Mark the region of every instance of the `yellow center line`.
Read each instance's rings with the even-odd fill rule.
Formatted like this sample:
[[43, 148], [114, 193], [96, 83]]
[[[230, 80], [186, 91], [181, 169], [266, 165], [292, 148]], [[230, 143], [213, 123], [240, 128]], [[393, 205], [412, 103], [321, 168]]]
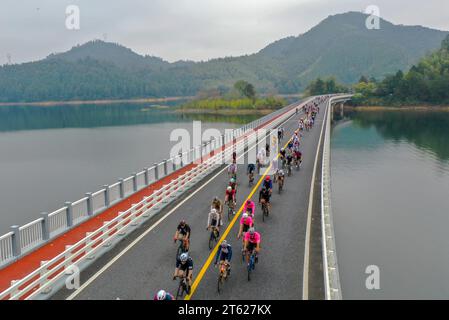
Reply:
[[[203, 266], [191, 287], [191, 293], [188, 295], [186, 295], [184, 300], [190, 300], [192, 296], [196, 290], [215, 256], [221, 243], [227, 236], [233, 227], [235, 223], [238, 219], [242, 211], [247, 200], [249, 200], [254, 194], [257, 189], [272, 166], [271, 162], [269, 166], [265, 171], [246, 199], [243, 202], [240, 208], [233, 218], [223, 234], [222, 235]], [[288, 144], [292, 139], [290, 138], [283, 147], [286, 148]], [[276, 161], [279, 157], [280, 153], [278, 153], [274, 159]]]

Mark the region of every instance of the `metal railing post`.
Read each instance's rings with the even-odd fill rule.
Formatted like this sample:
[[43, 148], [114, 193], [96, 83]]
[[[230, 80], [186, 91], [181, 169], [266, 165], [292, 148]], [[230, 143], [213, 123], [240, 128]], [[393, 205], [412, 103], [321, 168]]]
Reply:
[[172, 167], [174, 173], [176, 170], [176, 159], [175, 158], [177, 157], [173, 157], [172, 160]]
[[183, 160], [183, 153], [181, 152], [179, 152], [180, 162], [180, 168], [184, 167]]
[[109, 185], [105, 185], [103, 186], [105, 190], [105, 207], [109, 207], [110, 205], [110, 190]]
[[43, 212], [40, 214], [43, 219], [42, 220], [42, 226], [41, 224], [42, 230], [42, 236], [44, 241], [49, 240], [50, 236], [49, 225], [49, 219], [48, 214], [47, 212]]
[[87, 201], [87, 208], [88, 210], [87, 209], [88, 216], [92, 216], [93, 214], [93, 200], [92, 193], [90, 192], [88, 193], [86, 193]]
[[67, 207], [66, 211], [67, 227], [72, 227], [73, 225], [73, 212], [72, 203], [70, 202], [65, 202], [65, 206]]
[[145, 167], [144, 170], [144, 180], [145, 186], [148, 186], [149, 184], [149, 172], [147, 167]]
[[137, 173], [134, 172], [133, 175], [133, 191], [136, 192], [138, 188], [137, 187]]
[[119, 181], [120, 182], [119, 186], [119, 190], [120, 198], [123, 199], [124, 197], [125, 192], [124, 191], [124, 179], [120, 178]]
[[20, 232], [19, 227], [18, 225], [14, 225], [12, 226], [11, 227], [11, 231], [13, 232], [12, 237], [12, 249], [14, 257], [17, 257], [21, 255], [21, 249]]
[[163, 160], [164, 172], [164, 176], [167, 176], [167, 159], [165, 159]]
[[158, 163], [154, 163], [154, 171], [155, 181], [159, 180], [158, 165]]

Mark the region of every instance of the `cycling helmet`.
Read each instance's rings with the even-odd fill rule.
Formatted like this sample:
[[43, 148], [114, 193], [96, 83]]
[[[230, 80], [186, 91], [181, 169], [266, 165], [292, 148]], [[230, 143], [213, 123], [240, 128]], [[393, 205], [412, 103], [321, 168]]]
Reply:
[[230, 186], [228, 186], [227, 189], [227, 191], [232, 191], [232, 187]]
[[248, 214], [246, 213], [245, 213], [241, 216], [245, 219], [248, 218]]
[[188, 259], [188, 253], [182, 253], [180, 256], [181, 263], [182, 262], [186, 262]]
[[166, 296], [166, 291], [162, 290], [160, 290], [159, 292], [158, 290], [157, 296], [157, 300], [165, 300]]
[[268, 181], [270, 180], [270, 176], [266, 176], [265, 180]]
[[211, 211], [211, 213], [216, 214], [217, 212], [217, 211], [214, 207]]
[[234, 177], [233, 179], [232, 177], [230, 180], [231, 183], [234, 183], [235, 181]]
[[250, 205], [252, 202], [249, 198], [246, 202], [247, 205]]
[[215, 196], [214, 199], [214, 201], [218, 201], [219, 200], [217, 196]]
[[252, 235], [255, 233], [255, 229], [256, 228], [252, 227], [248, 229], [249, 234]]
[[227, 247], [228, 245], [227, 240], [223, 240], [221, 244], [221, 247]]
[[184, 219], [180, 221], [181, 226], [182, 225], [185, 225], [186, 223], [186, 221]]

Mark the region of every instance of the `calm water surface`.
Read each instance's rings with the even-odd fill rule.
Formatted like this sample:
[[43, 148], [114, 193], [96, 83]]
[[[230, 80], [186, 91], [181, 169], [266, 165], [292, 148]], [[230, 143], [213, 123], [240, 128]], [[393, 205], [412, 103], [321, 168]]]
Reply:
[[[337, 250], [343, 297], [347, 299], [382, 299], [449, 298], [449, 113], [429, 112], [367, 112], [351, 114], [347, 120], [335, 126], [332, 136], [332, 199]], [[367, 290], [365, 268], [370, 265], [377, 265], [380, 271], [380, 290]]]
[[62, 106], [58, 107], [0, 107], [0, 235], [6, 233], [13, 224], [25, 224], [38, 217], [40, 212], [50, 212], [62, 207], [65, 201], [74, 201], [84, 197], [85, 192], [94, 192], [100, 189], [102, 185], [114, 183], [120, 178], [124, 178], [167, 157], [174, 143], [169, 140], [170, 132], [176, 128], [184, 128], [192, 132], [192, 120], [202, 120], [202, 129], [216, 128], [222, 131], [226, 128], [234, 128], [251, 121], [258, 116], [236, 116], [227, 117], [199, 115], [184, 115], [171, 110], [143, 104]]

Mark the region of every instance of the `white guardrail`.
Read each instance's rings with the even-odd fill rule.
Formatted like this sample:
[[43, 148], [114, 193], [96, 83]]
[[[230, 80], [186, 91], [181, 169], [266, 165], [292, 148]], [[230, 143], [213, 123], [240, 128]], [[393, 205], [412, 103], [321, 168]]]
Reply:
[[[65, 280], [73, 271], [73, 264], [80, 270], [84, 269], [96, 258], [100, 256], [127, 234], [131, 232], [141, 224], [155, 215], [162, 209], [223, 164], [223, 159], [231, 159], [234, 150], [238, 154], [245, 149], [260, 143], [258, 135], [254, 129], [259, 128], [270, 129], [275, 128], [295, 113], [295, 108], [312, 101], [314, 96], [301, 103], [295, 103], [252, 122], [239, 129], [234, 130], [233, 134], [223, 135], [220, 140], [213, 140], [209, 141], [208, 153], [203, 153], [201, 146], [183, 153], [178, 165], [173, 159], [173, 171], [199, 160], [198, 164], [171, 181], [124, 212], [119, 212], [116, 217], [95, 231], [87, 233], [85, 238], [70, 246], [66, 246], [66, 250], [50, 260], [41, 262], [41, 266], [20, 280], [12, 281], [11, 286], [0, 294], [0, 299], [45, 299], [50, 293], [63, 286]], [[150, 172], [154, 172], [153, 178], [160, 179], [159, 170], [153, 170], [162, 164], [164, 177], [167, 171], [167, 159], [164, 162], [133, 176], [101, 190], [73, 203], [66, 203], [66, 206], [42, 217], [22, 227], [14, 227], [12, 231], [0, 237], [0, 257], [3, 261], [14, 258], [14, 252], [18, 244], [23, 251], [28, 251], [39, 242], [47, 241], [64, 232], [71, 226], [84, 220], [94, 214], [95, 207], [100, 213], [103, 202], [94, 200], [94, 196], [102, 195], [105, 208], [127, 196], [124, 186], [124, 180], [132, 180], [134, 193], [141, 186], [147, 186], [155, 181], [150, 179]], [[144, 175], [144, 182], [139, 184], [138, 174]], [[204, 160], [205, 155], [209, 157]]]
[[331, 204], [331, 177], [330, 162], [331, 146], [330, 144], [332, 111], [332, 105], [337, 101], [342, 101], [350, 99], [351, 95], [339, 95], [333, 97], [328, 100], [325, 128], [325, 132], [322, 159], [321, 190], [321, 217], [323, 262], [325, 289], [325, 300], [342, 300], [342, 295], [338, 267], [334, 233], [333, 226], [333, 220]]

